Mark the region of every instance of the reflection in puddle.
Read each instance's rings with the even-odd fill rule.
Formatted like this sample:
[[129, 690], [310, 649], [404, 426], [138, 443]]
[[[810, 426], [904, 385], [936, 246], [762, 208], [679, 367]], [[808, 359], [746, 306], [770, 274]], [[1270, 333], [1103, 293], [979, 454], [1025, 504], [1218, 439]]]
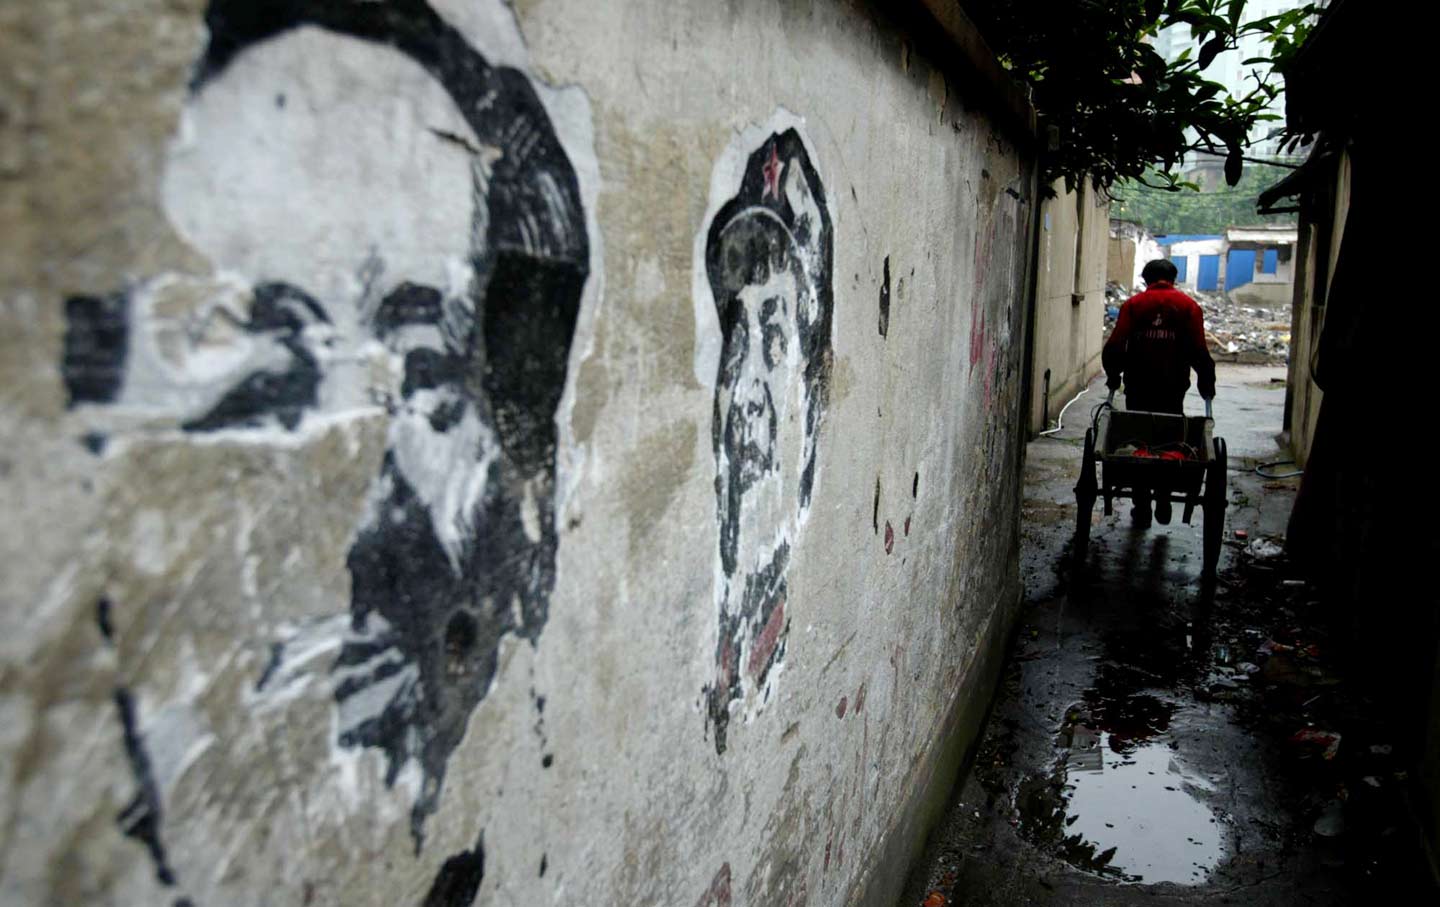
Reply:
[[1051, 776], [1034, 777], [1022, 783], [1017, 800], [1023, 832], [1081, 869], [1129, 882], [1199, 884], [1225, 854], [1224, 832], [1210, 808], [1199, 797], [1215, 789], [1207, 780], [1186, 770], [1169, 746], [1157, 737], [1166, 726], [1174, 707], [1149, 697], [1135, 697], [1138, 710], [1126, 710], [1129, 715], [1144, 714], [1148, 720], [1126, 722], [1123, 730], [1098, 716], [1072, 709], [1059, 736], [1063, 754]]

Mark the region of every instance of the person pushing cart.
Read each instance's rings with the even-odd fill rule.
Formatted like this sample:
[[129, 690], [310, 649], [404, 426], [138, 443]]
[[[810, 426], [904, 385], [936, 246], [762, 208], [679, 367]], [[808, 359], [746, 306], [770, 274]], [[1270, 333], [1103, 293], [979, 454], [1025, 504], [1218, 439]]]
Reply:
[[[1126, 301], [1121, 307], [1115, 327], [1101, 354], [1111, 396], [1124, 385], [1126, 410], [1183, 415], [1183, 400], [1190, 386], [1190, 370], [1196, 371], [1198, 392], [1206, 402], [1207, 416], [1215, 393], [1215, 366], [1206, 342], [1202, 310], [1195, 300], [1173, 286], [1178, 273], [1174, 264], [1164, 258], [1149, 261], [1141, 272], [1147, 288]], [[1135, 489], [1132, 519], [1137, 526], [1148, 526], [1151, 521], [1151, 489]], [[1156, 489], [1154, 518], [1163, 525], [1171, 520], [1171, 500], [1167, 489]]]

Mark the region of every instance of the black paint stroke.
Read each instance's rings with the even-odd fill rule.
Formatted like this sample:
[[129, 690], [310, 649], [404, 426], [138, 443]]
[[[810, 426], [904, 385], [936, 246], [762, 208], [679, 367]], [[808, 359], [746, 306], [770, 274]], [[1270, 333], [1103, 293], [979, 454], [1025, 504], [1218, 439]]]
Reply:
[[[740, 664], [743, 653], [741, 641], [747, 627], [751, 629], [748, 640], [753, 644], [768, 623], [777, 608], [783, 608], [787, 600], [788, 588], [785, 576], [790, 548], [782, 543], [769, 563], [759, 571], [746, 576], [740, 606], [735, 612], [721, 612], [717, 661], [717, 681], [705, 691], [709, 724], [713, 727], [717, 754], [723, 754], [727, 747], [727, 733], [730, 717], [729, 704], [742, 696], [742, 677], [748, 666]], [[786, 639], [783, 633], [773, 650], [756, 673], [754, 682], [762, 687], [772, 667], [784, 658]]]
[[102, 637], [107, 644], [114, 644], [115, 632], [112, 613], [113, 605], [109, 597], [103, 595], [96, 601], [96, 619], [97, 627]]
[[255, 287], [249, 320], [241, 326], [247, 333], [270, 336], [290, 354], [291, 360], [282, 371], [256, 370], [232, 388], [205, 414], [182, 424], [185, 431], [206, 432], [229, 428], [260, 426], [272, 417], [290, 431], [297, 427], [306, 409], [313, 408], [317, 402], [321, 371], [316, 357], [305, 344], [303, 332], [308, 325], [329, 320], [320, 304], [305, 291], [286, 283], [269, 281]]
[[105, 296], [73, 296], [65, 300], [66, 329], [64, 333], [61, 372], [67, 392], [67, 407], [73, 407], [82, 403], [112, 403], [117, 398], [122, 383], [128, 350], [129, 296], [122, 291]]
[[879, 513], [881, 498], [881, 480], [878, 474], [877, 475], [874, 492], [872, 512], [872, 526], [874, 534], [879, 534]]
[[159, 793], [153, 777], [150, 757], [139, 729], [134, 700], [130, 692], [122, 687], [115, 690], [114, 699], [122, 726], [126, 754], [137, 789], [132, 799], [116, 818], [123, 834], [145, 844], [154, 865], [157, 879], [166, 886], [175, 885], [175, 876], [168, 864], [166, 853], [160, 834], [163, 813]]
[[890, 281], [890, 266], [889, 257], [885, 256], [883, 270], [883, 280], [880, 291], [879, 302], [879, 333], [882, 338], [888, 337], [888, 331], [890, 315], [891, 288]]
[[485, 858], [482, 832], [473, 849], [455, 854], [446, 860], [438, 872], [423, 902], [422, 907], [470, 907], [474, 902], [483, 879]]

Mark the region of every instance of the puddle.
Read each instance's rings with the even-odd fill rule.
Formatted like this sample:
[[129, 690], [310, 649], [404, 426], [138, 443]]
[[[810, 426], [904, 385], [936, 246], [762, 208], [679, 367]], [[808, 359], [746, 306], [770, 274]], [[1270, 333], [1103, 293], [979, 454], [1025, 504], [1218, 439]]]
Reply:
[[1068, 712], [1059, 739], [1061, 754], [1052, 773], [1022, 782], [1017, 800], [1022, 830], [1028, 837], [1082, 869], [1125, 882], [1200, 884], [1226, 854], [1225, 830], [1203, 798], [1214, 786], [1199, 774], [1188, 771], [1169, 745], [1164, 733], [1177, 706], [1144, 694], [1075, 707]]

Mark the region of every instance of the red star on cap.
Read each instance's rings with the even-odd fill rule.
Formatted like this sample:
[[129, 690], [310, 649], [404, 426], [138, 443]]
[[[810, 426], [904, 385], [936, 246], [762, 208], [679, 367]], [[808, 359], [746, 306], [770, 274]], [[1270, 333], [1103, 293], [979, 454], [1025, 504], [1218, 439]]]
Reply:
[[772, 142], [769, 159], [762, 167], [765, 183], [765, 188], [761, 199], [773, 195], [778, 201], [779, 191], [779, 179], [784, 167], [779, 160], [775, 146]]

